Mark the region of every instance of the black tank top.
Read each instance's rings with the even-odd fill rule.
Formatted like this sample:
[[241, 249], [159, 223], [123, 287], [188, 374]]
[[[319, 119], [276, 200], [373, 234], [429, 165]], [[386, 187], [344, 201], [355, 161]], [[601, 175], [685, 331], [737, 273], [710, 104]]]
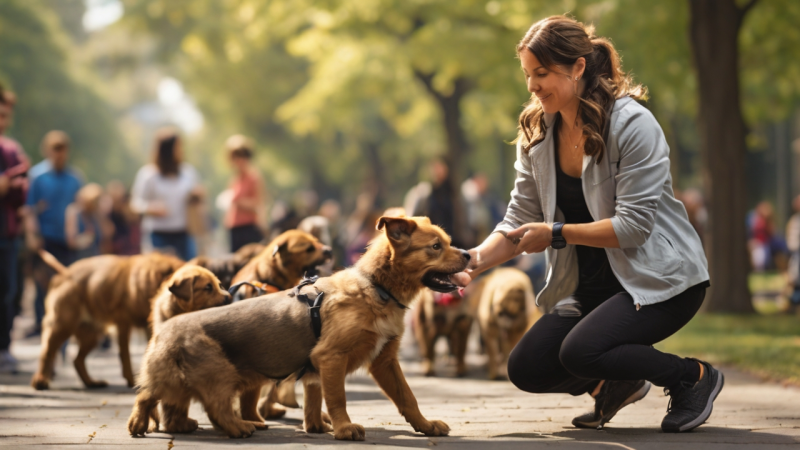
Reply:
[[[611, 269], [605, 249], [601, 248], [580, 245], [576, 245], [579, 267], [579, 283], [575, 296], [581, 294], [591, 296], [599, 295], [604, 297], [625, 291]], [[594, 221], [586, 204], [582, 184], [582, 179], [569, 176], [561, 168], [558, 149], [559, 145], [558, 127], [560, 123], [560, 117], [553, 128], [556, 172], [556, 204], [565, 216], [565, 223], [570, 224], [590, 223]]]

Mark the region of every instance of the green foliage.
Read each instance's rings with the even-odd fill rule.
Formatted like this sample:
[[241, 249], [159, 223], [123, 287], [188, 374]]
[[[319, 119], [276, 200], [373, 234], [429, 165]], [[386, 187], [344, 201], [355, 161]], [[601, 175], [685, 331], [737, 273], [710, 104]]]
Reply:
[[76, 68], [68, 53], [70, 40], [61, 30], [58, 20], [45, 3], [25, 0], [9, 0], [0, 3], [0, 81], [19, 96], [15, 114], [15, 124], [8, 133], [19, 140], [34, 161], [41, 159], [38, 150], [40, 140], [47, 131], [54, 129], [65, 130], [71, 137], [73, 142], [72, 163], [90, 175], [91, 180], [105, 182], [112, 178], [130, 179], [130, 158], [124, 147], [116, 125], [113, 109], [90, 86], [90, 82]]
[[673, 336], [655, 346], [660, 350], [670, 353], [695, 357], [719, 364], [732, 364], [758, 375], [773, 379], [786, 380], [795, 383], [800, 382], [800, 347], [797, 340], [800, 335], [800, 321], [793, 316], [723, 315], [699, 314], [688, 325]]

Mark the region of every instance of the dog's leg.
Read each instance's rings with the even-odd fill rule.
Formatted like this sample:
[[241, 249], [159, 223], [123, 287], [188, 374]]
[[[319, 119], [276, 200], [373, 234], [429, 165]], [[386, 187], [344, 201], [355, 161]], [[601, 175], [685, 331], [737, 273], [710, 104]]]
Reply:
[[319, 369], [323, 395], [331, 417], [335, 439], [344, 440], [363, 441], [365, 437], [365, 431], [362, 425], [352, 423], [346, 410], [345, 378], [346, 378], [348, 362], [339, 354], [331, 357], [312, 359], [312, 363]]
[[76, 333], [76, 337], [79, 343], [79, 351], [74, 361], [74, 366], [79, 376], [84, 384], [87, 388], [100, 388], [105, 387], [109, 384], [105, 381], [92, 379], [88, 373], [85, 363], [86, 358], [91, 351], [96, 347], [100, 337], [101, 330], [92, 323], [83, 322], [78, 327]]
[[452, 342], [453, 348], [452, 350], [457, 362], [457, 368], [456, 373], [458, 377], [464, 377], [467, 371], [465, 361], [465, 357], [470, 329], [473, 321], [471, 317], [467, 316], [463, 316], [458, 318], [452, 330], [453, 341]]
[[432, 339], [428, 338], [428, 327], [426, 320], [424, 305], [417, 305], [414, 317], [414, 326], [413, 330], [423, 362], [423, 372], [425, 376], [435, 376], [433, 361], [434, 354], [433, 350], [434, 336]]
[[158, 426], [157, 422], [153, 425], [150, 420], [158, 404], [158, 399], [152, 396], [149, 391], [145, 390], [138, 394], [130, 417], [127, 426], [131, 436], [143, 436], [147, 432], [151, 432], [156, 430]]
[[232, 399], [238, 394], [233, 384], [225, 382], [221, 380], [213, 380], [222, 382], [213, 384], [214, 387], [213, 392], [201, 392], [201, 401], [211, 422], [217, 427], [223, 430], [231, 438], [242, 438], [251, 436], [256, 431], [256, 426], [254, 422], [246, 421], [238, 418], [235, 413], [233, 408]]
[[264, 418], [259, 413], [257, 408], [262, 389], [262, 384], [259, 383], [243, 391], [240, 397], [240, 405], [241, 415], [243, 420], [253, 422], [256, 426], [257, 429], [267, 429], [267, 425], [264, 422]]
[[277, 403], [277, 387], [275, 381], [269, 380], [267, 384], [263, 387], [267, 394], [261, 398], [258, 406], [258, 410], [261, 416], [269, 420], [277, 419], [283, 417], [286, 413], [286, 408]]
[[42, 338], [42, 346], [38, 370], [32, 378], [31, 382], [31, 386], [38, 390], [48, 389], [50, 380], [53, 374], [55, 357], [61, 347], [74, 331], [60, 326], [47, 315], [44, 320]]
[[[399, 364], [397, 357], [400, 341], [398, 337], [386, 344], [383, 350], [370, 366], [370, 372], [372, 376], [384, 392], [394, 403], [400, 412], [415, 430], [429, 436], [443, 436], [449, 434], [450, 428], [446, 423], [437, 420], [429, 421], [423, 416], [419, 410], [417, 402], [405, 379]], [[328, 402], [333, 416], [333, 410]], [[326, 402], [328, 397], [326, 391]], [[336, 423], [334, 418], [334, 429]], [[325, 384], [322, 389], [326, 389]]]
[[187, 398], [183, 401], [176, 404], [168, 404], [162, 401], [164, 431], [167, 433], [189, 433], [198, 429], [198, 422], [188, 417], [188, 412], [190, 405], [191, 398]]
[[489, 324], [482, 328], [487, 356], [487, 361], [488, 377], [491, 381], [497, 379], [498, 375], [497, 368], [498, 370], [499, 337], [497, 327]]
[[130, 336], [131, 332], [130, 325], [117, 323], [118, 342], [120, 353], [120, 359], [122, 366], [123, 376], [126, 380], [129, 388], [135, 387], [135, 381], [132, 369], [129, 347]]
[[296, 376], [293, 374], [288, 377], [279, 383], [276, 388], [276, 396], [278, 403], [285, 406], [295, 408], [299, 407], [296, 397], [295, 389], [297, 380]]
[[322, 409], [322, 391], [319, 378], [316, 374], [306, 374], [302, 379], [304, 390], [304, 396], [303, 394], [304, 404], [303, 408], [304, 414], [304, 428], [307, 433], [326, 433], [334, 430], [329, 424], [324, 421]]

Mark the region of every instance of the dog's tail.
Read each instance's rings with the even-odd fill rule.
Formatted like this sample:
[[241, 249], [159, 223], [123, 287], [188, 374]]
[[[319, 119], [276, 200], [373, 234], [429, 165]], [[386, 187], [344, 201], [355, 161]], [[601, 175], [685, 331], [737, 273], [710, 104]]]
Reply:
[[69, 270], [50, 253], [43, 249], [39, 249], [38, 253], [42, 260], [48, 265], [62, 275], [67, 275]]

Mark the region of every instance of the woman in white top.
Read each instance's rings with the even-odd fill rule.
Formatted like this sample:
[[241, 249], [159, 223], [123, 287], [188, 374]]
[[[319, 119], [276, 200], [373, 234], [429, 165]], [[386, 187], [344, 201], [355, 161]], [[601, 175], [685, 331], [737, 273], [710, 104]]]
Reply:
[[133, 210], [143, 215], [142, 229], [150, 236], [153, 248], [174, 254], [187, 261], [195, 256], [195, 245], [188, 231], [187, 210], [190, 202], [203, 196], [196, 170], [186, 162], [182, 162], [182, 141], [174, 129], [164, 129], [157, 133], [153, 155], [153, 163], [145, 165], [137, 173], [132, 190], [131, 206]]

